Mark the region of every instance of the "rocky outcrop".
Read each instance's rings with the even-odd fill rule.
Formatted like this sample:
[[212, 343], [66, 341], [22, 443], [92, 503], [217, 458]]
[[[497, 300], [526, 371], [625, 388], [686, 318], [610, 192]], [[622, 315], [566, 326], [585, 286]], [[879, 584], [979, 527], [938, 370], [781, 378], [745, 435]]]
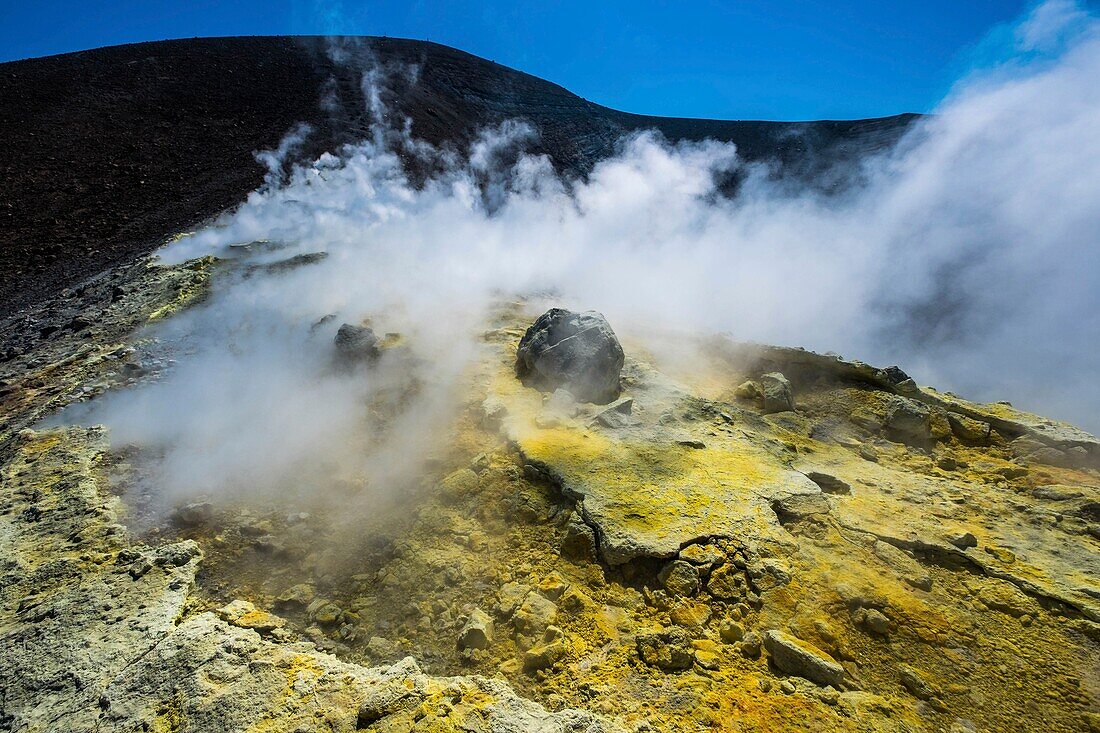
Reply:
[[614, 332], [601, 314], [594, 312], [576, 313], [555, 307], [539, 317], [525, 333], [519, 344], [515, 366], [517, 376], [533, 386], [550, 390], [565, 388], [580, 402], [606, 403], [616, 399], [620, 390], [619, 378], [624, 361], [623, 351]]
[[[955, 416], [952, 428], [957, 424], [972, 434], [964, 434], [966, 438], [988, 439], [989, 435], [980, 424], [987, 424], [1006, 440], [1026, 438], [1022, 452], [1036, 457], [1048, 464], [1100, 468], [1100, 440], [1076, 426], [1020, 411], [1006, 403], [979, 404], [927, 387], [919, 387], [906, 373], [896, 366], [878, 368], [857, 360], [847, 360], [835, 354], [819, 354], [799, 348], [782, 347], [717, 340], [709, 346], [724, 355], [740, 368], [760, 372], [779, 369], [811, 379], [826, 376], [842, 381], [865, 384], [888, 393], [901, 395], [930, 407], [935, 407]], [[960, 416], [975, 422], [964, 424]]]

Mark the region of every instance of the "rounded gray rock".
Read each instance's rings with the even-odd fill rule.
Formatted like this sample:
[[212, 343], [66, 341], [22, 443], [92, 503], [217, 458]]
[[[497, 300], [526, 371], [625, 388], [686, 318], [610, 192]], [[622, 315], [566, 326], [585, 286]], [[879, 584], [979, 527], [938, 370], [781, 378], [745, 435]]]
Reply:
[[517, 376], [530, 386], [551, 390], [565, 387], [579, 402], [607, 403], [618, 397], [620, 389], [620, 375], [624, 362], [624, 353], [615, 334], [602, 314], [592, 311], [578, 313], [558, 308], [552, 308], [537, 319], [526, 332], [519, 345], [515, 367]]

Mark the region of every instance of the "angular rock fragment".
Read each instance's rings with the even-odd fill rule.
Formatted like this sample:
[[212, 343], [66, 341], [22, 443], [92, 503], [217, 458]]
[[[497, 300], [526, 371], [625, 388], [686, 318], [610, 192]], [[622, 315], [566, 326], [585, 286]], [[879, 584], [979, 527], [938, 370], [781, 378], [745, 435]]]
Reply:
[[750, 659], [758, 659], [761, 653], [762, 645], [762, 640], [760, 634], [754, 631], [750, 631], [745, 634], [740, 644], [740, 650], [742, 655]]
[[463, 649], [487, 649], [493, 640], [493, 621], [482, 609], [474, 609], [460, 631], [458, 639], [458, 648]]
[[668, 593], [673, 596], [693, 596], [698, 592], [700, 585], [699, 571], [691, 564], [682, 560], [674, 560], [664, 567], [658, 575], [658, 579]]
[[556, 627], [550, 626], [545, 632], [542, 642], [528, 649], [523, 656], [523, 669], [529, 673], [550, 668], [566, 655], [567, 649], [563, 632]]
[[334, 345], [338, 362], [344, 365], [349, 365], [377, 359], [380, 354], [379, 339], [371, 328], [344, 323], [339, 328], [334, 338]]
[[776, 668], [786, 673], [806, 678], [823, 686], [828, 685], [840, 687], [846, 678], [844, 668], [827, 654], [806, 642], [797, 639], [777, 630], [770, 630], [764, 636], [763, 644]]
[[886, 542], [879, 540], [874, 543], [873, 549], [876, 556], [894, 569], [903, 580], [912, 586], [921, 590], [927, 591], [931, 589], [933, 581], [931, 576], [921, 565], [902, 550]]
[[887, 616], [877, 609], [873, 608], [859, 609], [856, 617], [859, 624], [870, 631], [881, 636], [885, 636], [889, 634], [891, 630], [891, 622]]
[[764, 375], [760, 378], [760, 386], [763, 398], [763, 413], [768, 414], [793, 410], [794, 406], [792, 385], [782, 373], [772, 372]]
[[832, 475], [817, 471], [810, 471], [805, 474], [809, 479], [819, 486], [823, 492], [833, 494], [849, 494], [851, 491], [851, 486], [846, 482]]
[[503, 619], [510, 619], [527, 596], [532, 590], [531, 586], [515, 582], [510, 582], [502, 585], [498, 593], [498, 601], [494, 609], [496, 614]]
[[694, 654], [689, 635], [683, 629], [671, 628], [652, 633], [639, 635], [636, 643], [639, 656], [645, 663], [659, 668], [666, 671], [679, 671], [689, 669], [694, 665]]
[[759, 400], [763, 399], [763, 393], [759, 384], [751, 379], [742, 383], [735, 388], [734, 393], [737, 398], [748, 400]]
[[473, 469], [463, 468], [448, 475], [439, 483], [439, 488], [444, 497], [451, 501], [455, 501], [472, 496], [477, 493], [479, 485], [478, 475]]
[[708, 639], [700, 639], [693, 642], [695, 662], [704, 669], [711, 670], [715, 670], [719, 669], [721, 662], [721, 657], [718, 644]]
[[670, 619], [672, 623], [678, 626], [692, 628], [702, 627], [710, 620], [712, 613], [710, 607], [705, 604], [691, 600], [683, 599], [670, 610]]
[[707, 590], [710, 595], [721, 600], [736, 600], [744, 597], [748, 589], [744, 574], [737, 568], [729, 564], [725, 564], [712, 572], [708, 580]]
[[773, 504], [773, 509], [780, 518], [781, 523], [786, 520], [797, 519], [802, 519], [810, 516], [824, 514], [830, 512], [830, 506], [824, 494], [820, 493], [797, 494], [778, 499]]
[[272, 614], [256, 609], [252, 603], [238, 599], [223, 607], [216, 610], [216, 614], [223, 620], [234, 626], [254, 630], [261, 634], [267, 634], [286, 625], [286, 620]]
[[597, 557], [597, 549], [595, 531], [574, 513], [566, 523], [565, 531], [560, 550], [563, 557], [573, 560], [594, 561]]
[[904, 397], [896, 396], [891, 400], [886, 413], [886, 429], [891, 436], [905, 443], [926, 443], [931, 437], [931, 416], [929, 410], [925, 405]]
[[314, 590], [312, 586], [308, 584], [299, 584], [290, 588], [276, 599], [275, 603], [275, 607], [280, 610], [299, 610], [304, 609], [314, 600]]
[[727, 619], [720, 624], [719, 629], [719, 634], [722, 641], [728, 644], [732, 644], [741, 641], [745, 635], [744, 627], [739, 623], [735, 621]]
[[929, 700], [936, 695], [936, 690], [923, 676], [917, 669], [905, 664], [900, 664], [898, 668], [899, 678], [903, 686], [915, 697], [921, 700]]
[[708, 544], [693, 544], [681, 549], [679, 554], [679, 558], [698, 566], [707, 567], [714, 566], [724, 558], [724, 554], [718, 547]]
[[208, 524], [213, 517], [214, 512], [211, 502], [194, 502], [176, 508], [172, 514], [172, 521], [176, 526], [188, 528], [195, 527]]
[[632, 412], [633, 400], [628, 398], [616, 402], [598, 414], [595, 419], [596, 422], [605, 427], [613, 429], [625, 428], [631, 424], [631, 420], [630, 416]]
[[602, 314], [591, 311], [579, 313], [553, 307], [537, 319], [520, 341], [515, 366], [516, 375], [526, 383], [541, 389], [567, 388], [579, 401], [604, 404], [615, 399], [620, 393], [620, 374], [625, 358], [617, 337]]
[[948, 412], [947, 417], [952, 433], [962, 442], [974, 445], [987, 445], [991, 436], [992, 429], [989, 423], [979, 421], [957, 413]]
[[536, 592], [530, 592], [519, 606], [511, 618], [517, 632], [527, 636], [532, 636], [542, 633], [555, 620], [557, 613], [557, 605]]
[[978, 543], [976, 538], [971, 532], [959, 532], [948, 537], [948, 541], [957, 548], [965, 550], [966, 549], [976, 547]]

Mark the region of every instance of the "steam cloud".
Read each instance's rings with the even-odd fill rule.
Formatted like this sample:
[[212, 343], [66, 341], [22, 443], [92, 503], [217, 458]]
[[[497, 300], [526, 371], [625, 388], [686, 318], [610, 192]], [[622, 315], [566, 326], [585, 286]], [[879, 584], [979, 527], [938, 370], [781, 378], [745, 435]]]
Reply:
[[[381, 135], [270, 182], [230, 216], [163, 251], [165, 261], [232, 252], [232, 244], [264, 239], [278, 245], [250, 254], [250, 264], [277, 261], [298, 253], [327, 252], [327, 259], [303, 268], [224, 279], [208, 303], [172, 320], [162, 334], [186, 353], [174, 373], [149, 388], [115, 394], [97, 403], [92, 418], [110, 423], [115, 441], [159, 447], [165, 492], [171, 497], [230, 490], [296, 490], [317, 482], [362, 481], [390, 490], [415, 476], [418, 458], [431, 452], [456, 400], [455, 384], [475, 350], [485, 314], [497, 295], [553, 292], [562, 306], [601, 310], [620, 331], [642, 326], [731, 333], [735, 338], [833, 351], [879, 364], [899, 363], [919, 380], [979, 400], [1011, 399], [1018, 405], [1100, 429], [1100, 294], [1100, 21], [1069, 1], [1043, 3], [1012, 29], [1009, 56], [969, 77], [889, 155], [867, 162], [866, 184], [841, 196], [789, 191], [753, 167], [735, 200], [716, 192], [716, 175], [742, 165], [733, 146], [713, 142], [673, 144], [647, 133], [624, 140], [621, 154], [598, 165], [587, 180], [562, 182], [545, 159], [514, 154], [534, 132], [519, 122], [484, 132], [469, 157], [416, 189]], [[397, 428], [373, 438], [363, 405], [403, 386], [407, 364], [349, 376], [330, 368], [331, 339], [337, 325], [370, 316], [379, 330], [405, 333], [420, 361], [419, 386]], [[315, 329], [310, 327], [330, 312], [339, 317]], [[278, 153], [266, 160], [278, 171]]]

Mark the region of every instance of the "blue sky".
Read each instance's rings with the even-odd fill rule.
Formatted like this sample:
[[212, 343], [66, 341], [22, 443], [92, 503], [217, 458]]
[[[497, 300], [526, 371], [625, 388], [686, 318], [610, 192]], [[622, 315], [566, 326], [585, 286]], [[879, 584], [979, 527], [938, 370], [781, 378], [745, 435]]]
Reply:
[[633, 112], [698, 117], [777, 119], [850, 118], [929, 110], [968, 65], [976, 47], [991, 29], [1014, 19], [1032, 4], [1027, 0], [928, 0], [900, 2], [827, 0], [692, 2], [584, 2], [543, 0], [539, 2], [404, 2], [385, 0], [240, 0], [234, 2], [143, 0], [0, 1], [0, 61], [138, 41], [198, 36], [337, 33], [413, 37], [444, 43], [551, 80], [592, 101]]

